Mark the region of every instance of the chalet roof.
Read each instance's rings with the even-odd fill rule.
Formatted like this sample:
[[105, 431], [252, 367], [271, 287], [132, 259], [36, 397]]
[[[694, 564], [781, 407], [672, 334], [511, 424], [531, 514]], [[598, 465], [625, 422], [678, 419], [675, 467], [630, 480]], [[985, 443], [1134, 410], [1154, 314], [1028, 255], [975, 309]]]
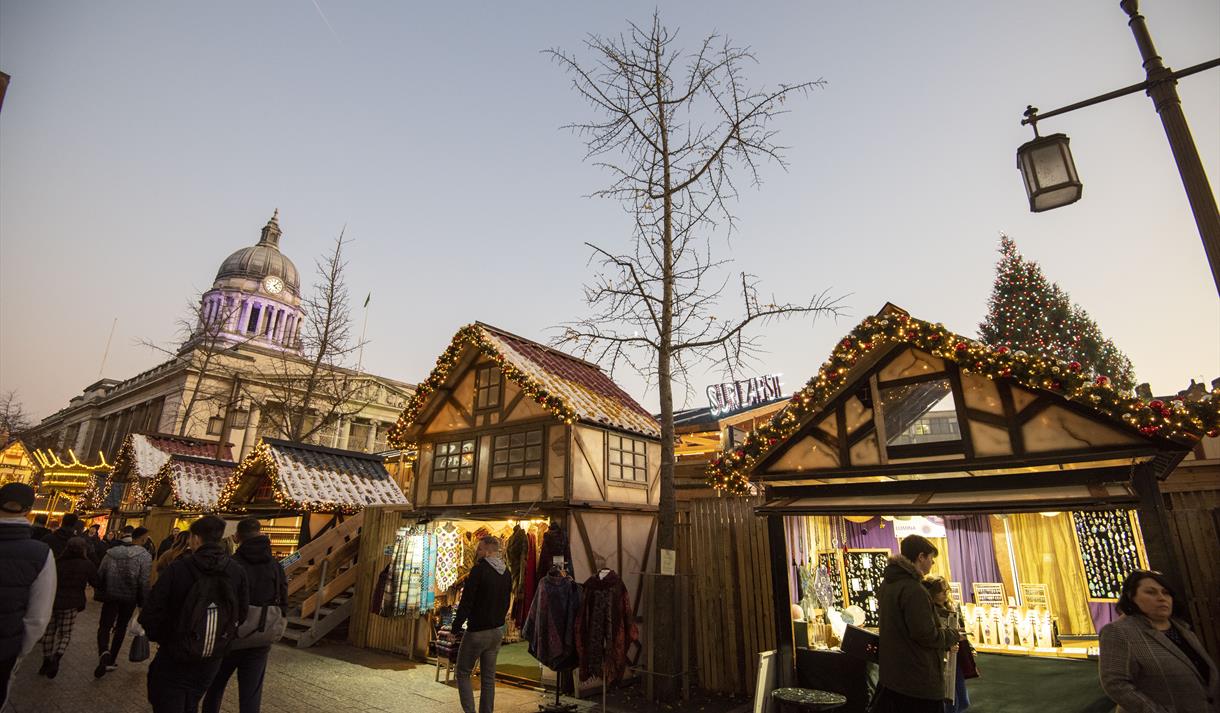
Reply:
[[[176, 506], [184, 509], [200, 511], [212, 511], [219, 508], [219, 496], [224, 486], [232, 477], [237, 464], [233, 462], [182, 455], [172, 455], [159, 472], [159, 479], [164, 479], [171, 492]], [[148, 494], [152, 495], [154, 489], [149, 489]]]
[[[125, 441], [115, 461], [114, 472], [121, 474], [133, 474], [137, 477], [146, 479], [156, 477], [172, 456], [177, 455], [205, 458], [215, 458], [217, 454], [217, 442], [190, 437], [156, 433], [131, 433]], [[220, 452], [220, 459], [227, 461], [232, 459], [232, 444], [224, 444]]]
[[468, 348], [477, 349], [500, 362], [507, 377], [523, 388], [530, 396], [565, 420], [577, 420], [656, 438], [660, 436], [659, 425], [652, 415], [622, 389], [597, 365], [490, 325], [476, 322], [459, 330], [427, 379], [420, 385], [391, 433], [391, 443], [398, 447], [406, 447], [410, 440], [406, 434], [427, 401], [444, 383], [460, 355]]
[[1182, 450], [1205, 434], [1220, 434], [1220, 388], [1196, 400], [1140, 400], [1136, 395], [1115, 389], [1106, 376], [1091, 376], [1076, 362], [1065, 363], [1002, 346], [994, 348], [951, 332], [943, 326], [913, 318], [903, 310], [888, 304], [879, 314], [867, 318], [842, 340], [821, 368], [774, 418], [751, 432], [739, 448], [712, 462], [707, 471], [709, 483], [719, 489], [737, 493], [749, 491], [748, 475], [774, 452], [784, 448], [791, 437], [823, 414], [838, 398], [856, 388], [883, 356], [905, 346], [913, 348], [930, 360], [943, 360], [966, 374], [977, 374], [992, 380], [1004, 379], [1044, 398], [1069, 404], [1077, 411], [1114, 424], [1143, 441], [1166, 450]]
[[248, 476], [269, 475], [278, 501], [285, 506], [302, 511], [335, 511], [356, 512], [370, 505], [407, 504], [407, 499], [386, 469], [380, 455], [327, 448], [265, 438], [237, 467], [220, 497], [222, 506], [241, 505], [233, 501], [233, 496], [239, 492]]

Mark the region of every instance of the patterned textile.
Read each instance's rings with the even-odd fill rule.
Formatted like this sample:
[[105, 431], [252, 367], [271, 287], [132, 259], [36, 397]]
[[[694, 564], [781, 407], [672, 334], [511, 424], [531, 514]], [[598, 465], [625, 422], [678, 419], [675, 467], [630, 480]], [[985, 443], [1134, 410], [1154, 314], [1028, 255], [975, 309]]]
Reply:
[[553, 557], [562, 557], [564, 562], [569, 563], [570, 572], [572, 560], [569, 538], [561, 526], [556, 523], [552, 523], [542, 537], [541, 551], [538, 559], [535, 584], [547, 575], [553, 562]]
[[443, 591], [448, 589], [457, 581], [459, 564], [461, 560], [461, 549], [459, 543], [461, 533], [452, 523], [448, 523], [436, 531], [437, 549], [436, 578], [436, 588]]
[[576, 625], [576, 643], [579, 656], [580, 678], [582, 682], [595, 677], [603, 678], [610, 685], [621, 679], [627, 664], [627, 650], [631, 643], [638, 640], [638, 631], [626, 588], [616, 572], [610, 570], [604, 579], [594, 573], [584, 584], [584, 592]]
[[531, 605], [534, 599], [536, 590], [536, 579], [537, 559], [536, 538], [533, 533], [528, 533], [527, 538], [525, 578], [521, 600], [521, 605], [515, 612], [514, 621], [519, 629], [523, 627]]
[[425, 524], [400, 528], [394, 548], [387, 593], [383, 601], [382, 616], [398, 616], [430, 611], [434, 605], [435, 595], [433, 589], [436, 565], [434, 538], [430, 527]]
[[556, 671], [568, 671], [576, 667], [579, 662], [576, 647], [576, 618], [580, 608], [581, 597], [579, 588], [573, 580], [565, 576], [547, 576], [542, 580], [522, 632], [523, 637], [529, 641], [529, 653], [546, 667]]
[[77, 612], [75, 609], [54, 610], [51, 619], [41, 640], [44, 658], [62, 657], [70, 641]]

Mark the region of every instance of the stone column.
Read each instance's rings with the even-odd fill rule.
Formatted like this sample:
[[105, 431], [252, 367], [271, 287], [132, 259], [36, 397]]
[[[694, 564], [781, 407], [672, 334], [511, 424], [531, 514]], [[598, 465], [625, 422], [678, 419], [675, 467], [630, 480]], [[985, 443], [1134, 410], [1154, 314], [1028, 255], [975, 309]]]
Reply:
[[239, 333], [245, 333], [245, 326], [248, 322], [249, 315], [252, 304], [251, 300], [245, 299], [241, 303], [241, 309], [236, 311], [238, 312], [237, 323], [233, 331]]
[[374, 452], [376, 441], [376, 436], [380, 423], [377, 421], [372, 421], [368, 433], [364, 450], [370, 453]]
[[336, 432], [336, 442], [333, 447], [344, 450], [348, 449], [348, 445], [350, 437], [351, 425], [350, 420], [340, 418]]
[[252, 450], [257, 443], [257, 433], [261, 415], [261, 409], [252, 403], [249, 412], [247, 426], [243, 434], [238, 448], [238, 452], [234, 453], [235, 460], [239, 462]]

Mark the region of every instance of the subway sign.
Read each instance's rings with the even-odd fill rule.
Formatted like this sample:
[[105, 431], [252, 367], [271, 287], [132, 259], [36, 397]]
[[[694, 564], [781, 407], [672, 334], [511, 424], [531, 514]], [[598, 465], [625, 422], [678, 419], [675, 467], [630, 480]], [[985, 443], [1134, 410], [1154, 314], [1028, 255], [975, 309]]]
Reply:
[[721, 416], [747, 409], [781, 398], [783, 394], [779, 373], [709, 386], [706, 391], [713, 416]]

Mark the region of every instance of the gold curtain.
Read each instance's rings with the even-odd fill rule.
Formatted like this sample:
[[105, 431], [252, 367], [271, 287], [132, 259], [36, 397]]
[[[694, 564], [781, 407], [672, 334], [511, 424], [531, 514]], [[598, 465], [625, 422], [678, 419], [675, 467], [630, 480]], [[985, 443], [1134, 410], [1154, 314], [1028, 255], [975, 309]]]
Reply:
[[807, 522], [810, 541], [808, 551], [812, 556], [816, 551], [834, 549], [833, 542], [833, 531], [830, 516], [807, 516]]
[[1001, 580], [1007, 596], [1015, 596], [1015, 574], [1010, 564], [1008, 540], [1005, 535], [1003, 520], [992, 514], [988, 519], [992, 532], [993, 545]]
[[[1063, 512], [1049, 518], [1036, 513], [1009, 515], [1007, 519], [1017, 566], [1017, 578], [1021, 582], [1046, 584], [1054, 615], [1058, 617], [1060, 632], [1066, 634], [1087, 635], [1095, 633], [1087, 602], [1088, 593], [1069, 514]], [[997, 555], [1008, 551], [999, 549], [1003, 538], [1003, 523], [993, 518], [993, 536], [998, 525], [1000, 542], [996, 542]]]
[[928, 538], [931, 543], [937, 548], [939, 554], [936, 559], [933, 567], [929, 573], [932, 576], [941, 576], [947, 581], [953, 581], [950, 570], [949, 551], [947, 542], [947, 538]]

